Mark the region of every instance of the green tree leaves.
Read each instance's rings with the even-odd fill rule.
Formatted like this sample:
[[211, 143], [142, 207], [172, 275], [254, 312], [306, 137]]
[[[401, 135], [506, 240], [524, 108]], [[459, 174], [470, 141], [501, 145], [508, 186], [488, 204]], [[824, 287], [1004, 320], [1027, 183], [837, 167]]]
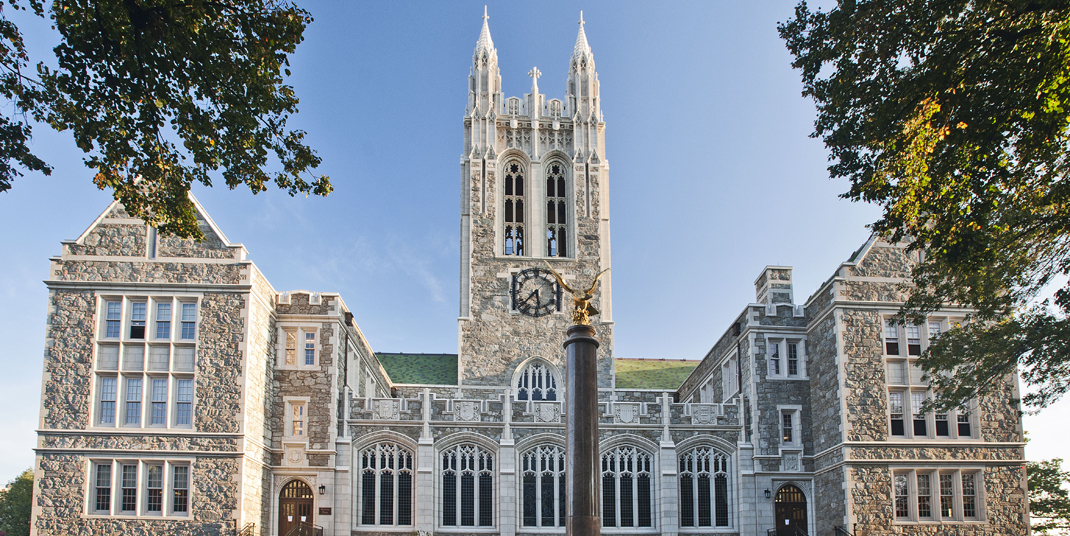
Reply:
[[1027, 462], [1027, 471], [1030, 496], [1030, 514], [1033, 519], [1032, 529], [1037, 535], [1056, 534], [1070, 529], [1070, 472], [1061, 471], [1061, 459], [1056, 459], [1037, 462]]
[[1070, 1], [1035, 1], [873, 1], [845, 1], [828, 13], [810, 11], [804, 1], [796, 9], [796, 16], [778, 28], [802, 73], [805, 94], [815, 100], [819, 113], [814, 136], [822, 136], [831, 154], [830, 175], [849, 179], [851, 188], [843, 197], [880, 204], [885, 210], [873, 228], [891, 241], [905, 241], [926, 253], [914, 273], [915, 286], [902, 318], [917, 321], [946, 304], [961, 304], [977, 309], [969, 328], [946, 334], [947, 343], [933, 345], [921, 361], [945, 395], [945, 403], [959, 405], [1023, 362], [1026, 382], [1040, 391], [1025, 402], [1043, 407], [1066, 392], [1068, 352], [1051, 337], [1067, 331], [1068, 287], [1047, 307], [1033, 306], [1039, 290], [1070, 268], [1070, 131]]
[[0, 493], [0, 531], [6, 531], [7, 536], [28, 536], [30, 529], [33, 483], [34, 476], [32, 469], [28, 469], [8, 484], [8, 489]]
[[[272, 0], [248, 0], [173, 2], [166, 0], [54, 0], [49, 13], [63, 40], [55, 49], [58, 65], [55, 70], [41, 68], [39, 80], [28, 83], [19, 77], [0, 78], [0, 89], [14, 87], [6, 93], [21, 108], [57, 129], [71, 131], [78, 146], [87, 153], [86, 164], [97, 171], [93, 179], [98, 188], [111, 188], [128, 211], [165, 232], [183, 237], [202, 238], [187, 192], [195, 181], [210, 186], [216, 176], [232, 189], [243, 183], [255, 193], [264, 191], [271, 182], [291, 195], [302, 194], [328, 195], [332, 190], [328, 177], [311, 175], [321, 161], [304, 142], [304, 132], [286, 127], [289, 115], [297, 112], [298, 98], [281, 77], [312, 16], [289, 3]], [[0, 121], [0, 154], [28, 169], [48, 169], [33, 156], [18, 160], [29, 134], [28, 124], [15, 123], [9, 136]], [[12, 73], [25, 66], [26, 59], [16, 27], [0, 25], [0, 63]], [[0, 165], [0, 191], [10, 187], [10, 180], [4, 181], [5, 169]], [[14, 54], [3, 56], [3, 44]], [[19, 81], [31, 91], [14, 86]]]

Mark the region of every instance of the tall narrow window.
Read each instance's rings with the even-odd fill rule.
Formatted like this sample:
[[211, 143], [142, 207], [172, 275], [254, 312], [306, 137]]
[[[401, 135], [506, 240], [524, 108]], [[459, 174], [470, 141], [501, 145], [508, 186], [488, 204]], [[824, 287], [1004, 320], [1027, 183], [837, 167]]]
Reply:
[[151, 393], [151, 424], [162, 426], [166, 425], [167, 415], [167, 379], [151, 379], [152, 390]]
[[908, 351], [908, 355], [917, 356], [921, 354], [921, 339], [920, 328], [915, 325], [907, 325], [906, 327]]
[[130, 331], [129, 336], [130, 339], [145, 339], [145, 333], [147, 310], [147, 304], [144, 302], [133, 302], [131, 306]]
[[96, 470], [94, 511], [101, 513], [109, 513], [111, 506], [111, 471], [112, 467], [111, 462], [95, 464]]
[[171, 324], [171, 302], [165, 303], [156, 303], [156, 329], [155, 338], [159, 340], [170, 340]]
[[547, 366], [541, 363], [532, 363], [524, 369], [517, 380], [516, 400], [544, 400], [555, 401], [558, 397], [558, 385], [553, 371]]
[[188, 511], [189, 466], [173, 466], [172, 488], [173, 492], [172, 513], [178, 515], [185, 515]]
[[291, 419], [291, 436], [296, 437], [305, 437], [305, 404], [291, 404], [291, 410], [292, 414]]
[[560, 164], [554, 163], [549, 166], [546, 181], [546, 191], [547, 207], [546, 211], [547, 233], [547, 242], [546, 255], [553, 257], [567, 257], [567, 195], [565, 173], [564, 167]]
[[121, 509], [123, 513], [136, 512], [137, 508], [137, 464], [125, 464], [121, 466], [121, 482], [122, 496]]
[[770, 349], [770, 375], [781, 375], [781, 369], [780, 343], [772, 343], [769, 345]]
[[181, 338], [185, 340], [191, 340], [196, 338], [196, 328], [197, 306], [195, 303], [182, 303], [181, 326]]
[[126, 378], [126, 384], [125, 399], [126, 403], [125, 412], [124, 424], [129, 425], [140, 425], [141, 421], [141, 400], [142, 378]]
[[103, 377], [101, 380], [100, 403], [100, 424], [115, 424], [116, 408], [117, 378], [112, 377]]
[[972, 436], [971, 430], [970, 417], [969, 413], [967, 409], [960, 409], [957, 416], [957, 428], [958, 436], [962, 438], [967, 438]]
[[954, 495], [952, 474], [939, 474], [941, 502], [941, 516], [945, 518], [954, 518]]
[[413, 490], [413, 452], [395, 443], [384, 442], [371, 445], [363, 449], [360, 454], [361, 474], [360, 487], [361, 525], [406, 526], [412, 524]]
[[927, 437], [926, 415], [920, 411], [926, 400], [926, 394], [923, 392], [911, 392], [911, 401], [913, 420], [913, 433], [915, 437]]
[[975, 475], [971, 473], [962, 473], [961, 478], [963, 509], [963, 516], [968, 519], [977, 518]]
[[296, 333], [293, 331], [286, 331], [285, 334], [286, 339], [285, 356], [285, 364], [287, 365], [296, 366]]
[[494, 478], [493, 455], [475, 445], [460, 445], [443, 452], [443, 465], [441, 474], [442, 492], [442, 526], [490, 527], [494, 525], [493, 509], [494, 499]]
[[796, 376], [799, 374], [798, 343], [787, 343], [788, 357], [788, 367], [787, 374], [790, 376]]
[[652, 490], [651, 486], [652, 468], [652, 455], [631, 447], [619, 447], [602, 454], [602, 486], [603, 490], [602, 513], [603, 526], [628, 528], [641, 527], [652, 527]]
[[892, 436], [905, 436], [904, 420], [903, 416], [904, 408], [903, 393], [900, 391], [889, 392], [889, 405], [891, 429]]
[[885, 322], [885, 353], [888, 355], [900, 355], [899, 350], [899, 337], [898, 326], [889, 322]]
[[680, 514], [680, 527], [709, 527], [713, 526], [724, 527], [728, 525], [727, 456], [716, 453], [708, 448], [697, 448], [679, 456]]
[[522, 478], [522, 525], [528, 527], [540, 526], [545, 527], [563, 526], [565, 507], [563, 491], [565, 479], [565, 462], [564, 449], [556, 446], [535, 447], [523, 455], [521, 464]]
[[304, 352], [304, 365], [315, 365], [315, 354], [316, 342], [315, 340], [316, 332], [304, 332], [305, 337]]
[[176, 426], [187, 426], [191, 425], [192, 389], [193, 381], [188, 379], [177, 380], [176, 395], [176, 411], [175, 422]]
[[159, 465], [149, 465], [147, 468], [147, 496], [146, 511], [152, 513], [162, 513], [163, 484], [163, 468]]
[[909, 519], [910, 515], [909, 506], [909, 497], [908, 474], [896, 474], [893, 479], [894, 481], [895, 503], [895, 517], [898, 519]]
[[794, 442], [794, 437], [793, 412], [784, 412], [782, 415], [782, 442], [789, 444]]
[[504, 186], [504, 223], [505, 227], [504, 234], [504, 255], [524, 256], [524, 171], [520, 164], [513, 162], [505, 165]]
[[918, 506], [918, 518], [932, 518], [931, 485], [930, 475], [926, 474], [917, 474]]
[[119, 338], [121, 331], [121, 302], [117, 301], [108, 301], [106, 304], [106, 317], [105, 338]]

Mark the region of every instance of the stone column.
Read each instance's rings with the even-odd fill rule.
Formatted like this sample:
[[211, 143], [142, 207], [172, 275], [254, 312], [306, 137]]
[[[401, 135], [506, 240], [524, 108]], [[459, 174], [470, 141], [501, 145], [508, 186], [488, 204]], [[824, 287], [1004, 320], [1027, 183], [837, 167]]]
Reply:
[[600, 512], [599, 507], [600, 493], [598, 440], [597, 371], [597, 351], [599, 344], [595, 337], [595, 329], [588, 325], [573, 325], [567, 331], [568, 339], [563, 343], [567, 352], [566, 429], [566, 479], [567, 485], [566, 536], [596, 536], [600, 534]]

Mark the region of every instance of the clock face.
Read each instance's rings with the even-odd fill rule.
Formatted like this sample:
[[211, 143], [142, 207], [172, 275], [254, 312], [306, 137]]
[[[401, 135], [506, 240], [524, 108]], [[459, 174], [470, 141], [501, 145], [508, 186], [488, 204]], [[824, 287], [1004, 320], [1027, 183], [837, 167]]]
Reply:
[[530, 268], [515, 274], [512, 283], [512, 294], [513, 308], [523, 314], [535, 317], [543, 316], [560, 310], [561, 291], [549, 270], [543, 270], [536, 268]]

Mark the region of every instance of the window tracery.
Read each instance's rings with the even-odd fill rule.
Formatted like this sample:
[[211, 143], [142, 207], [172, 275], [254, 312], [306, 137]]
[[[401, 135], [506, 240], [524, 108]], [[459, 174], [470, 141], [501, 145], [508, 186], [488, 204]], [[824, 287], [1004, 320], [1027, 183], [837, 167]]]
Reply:
[[530, 450], [522, 456], [522, 525], [526, 527], [565, 527], [565, 498], [566, 490], [564, 449], [556, 446], [541, 446]]
[[558, 163], [554, 163], [549, 166], [546, 181], [546, 192], [547, 206], [546, 211], [547, 233], [547, 242], [546, 255], [552, 257], [567, 257], [567, 215], [566, 184], [564, 166]]
[[413, 452], [395, 443], [383, 442], [371, 445], [363, 449], [360, 454], [361, 472], [360, 489], [361, 525], [400, 526], [412, 525], [413, 503]]
[[493, 455], [482, 448], [472, 444], [462, 444], [442, 452], [441, 483], [442, 495], [441, 522], [442, 526], [463, 527], [493, 527], [494, 480]]
[[511, 162], [505, 165], [504, 186], [504, 255], [524, 256], [524, 169], [519, 163]]
[[517, 379], [516, 392], [516, 400], [530, 400], [537, 401], [541, 400], [554, 401], [558, 400], [558, 386], [555, 374], [548, 365], [537, 362], [526, 366]]
[[680, 519], [680, 527], [729, 527], [728, 504], [728, 457], [709, 448], [700, 447], [679, 455]]
[[603, 453], [601, 458], [602, 484], [602, 526], [627, 528], [644, 527], [652, 527], [652, 509], [653, 497], [651, 480], [653, 464], [651, 455], [634, 447], [618, 447]]

